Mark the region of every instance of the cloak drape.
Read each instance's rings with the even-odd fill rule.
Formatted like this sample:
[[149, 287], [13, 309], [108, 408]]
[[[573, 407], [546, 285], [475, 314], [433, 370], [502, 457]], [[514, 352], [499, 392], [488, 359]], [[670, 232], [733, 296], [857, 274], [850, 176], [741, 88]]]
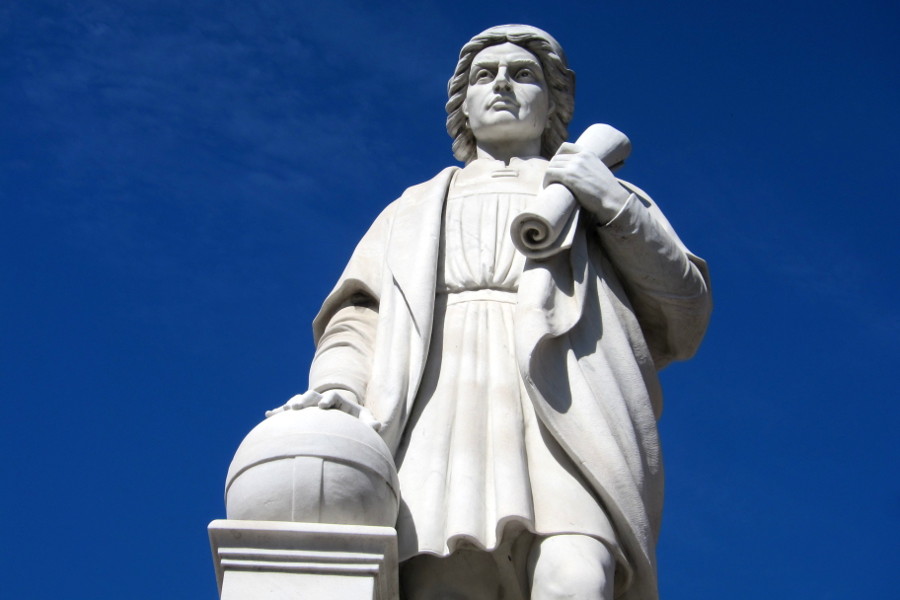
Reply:
[[[653, 202], [637, 187], [621, 182], [633, 195], [613, 221], [599, 228], [590, 214], [580, 213], [572, 249], [544, 261], [527, 261], [519, 283], [515, 320], [517, 361], [537, 415], [583, 474], [606, 508], [632, 570], [632, 581], [616, 581], [617, 595], [628, 600], [655, 600], [657, 596], [655, 549], [662, 509], [663, 471], [656, 424], [663, 407], [656, 371], [672, 361], [691, 357], [704, 334], [711, 306], [706, 264], [687, 250]], [[410, 188], [382, 212], [358, 245], [345, 270], [314, 322], [314, 336], [321, 355], [321, 341], [340, 319], [335, 317], [344, 307], [361, 306], [378, 313], [373, 332], [350, 332], [371, 346], [367, 382], [349, 381], [339, 385], [353, 391], [383, 425], [380, 433], [392, 451], [396, 453], [422, 377], [431, 337], [443, 203], [455, 167], [450, 167], [428, 182]], [[323, 387], [311, 373], [310, 388]]]

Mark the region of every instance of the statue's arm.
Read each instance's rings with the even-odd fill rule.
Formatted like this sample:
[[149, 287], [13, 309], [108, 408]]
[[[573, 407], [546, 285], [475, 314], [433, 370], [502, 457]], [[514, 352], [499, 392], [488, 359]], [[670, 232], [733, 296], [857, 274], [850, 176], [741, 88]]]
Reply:
[[390, 205], [376, 220], [356, 248], [339, 280], [324, 302], [313, 323], [313, 331], [316, 350], [310, 369], [308, 391], [293, 397], [283, 406], [269, 413], [274, 414], [282, 410], [300, 409], [312, 406], [342, 410], [369, 422], [378, 430], [379, 424], [364, 406], [366, 391], [370, 375], [378, 318], [381, 279], [387, 239], [389, 235], [393, 205]]
[[709, 283], [705, 262], [690, 253], [681, 242], [658, 208], [639, 190], [628, 184], [622, 184], [630, 193], [628, 199], [611, 221], [597, 227], [597, 233], [606, 255], [617, 271], [641, 326], [658, 369], [672, 361], [690, 358], [696, 351], [705, 332], [712, 306]]
[[356, 401], [363, 404], [370, 373], [377, 326], [385, 259], [396, 203], [392, 203], [376, 219], [358, 244], [336, 285], [326, 298], [313, 323], [313, 334], [316, 350], [310, 371], [310, 388], [321, 392], [330, 389], [341, 389], [353, 394]]
[[617, 179], [596, 155], [574, 144], [563, 144], [549, 163], [544, 184], [560, 182], [571, 190], [584, 210], [592, 216], [604, 252], [619, 274], [658, 369], [675, 360], [687, 359], [694, 354], [704, 334], [711, 309], [711, 299], [705, 263], [688, 252], [662, 214], [649, 198], [638, 189]]
[[361, 294], [355, 294], [334, 312], [319, 339], [310, 369], [308, 390], [291, 398], [285, 405], [267, 413], [268, 417], [282, 411], [302, 409], [315, 406], [324, 409], [335, 409], [343, 411], [368, 423], [377, 431], [382, 426], [364, 405], [365, 394], [371, 370], [375, 334], [378, 319], [377, 306], [371, 299]]
[[331, 318], [318, 341], [315, 354], [310, 368], [309, 389], [322, 393], [331, 390], [341, 390], [351, 395], [356, 403], [362, 405], [370, 375], [378, 317], [377, 304], [373, 298], [363, 293], [357, 293], [348, 298]]

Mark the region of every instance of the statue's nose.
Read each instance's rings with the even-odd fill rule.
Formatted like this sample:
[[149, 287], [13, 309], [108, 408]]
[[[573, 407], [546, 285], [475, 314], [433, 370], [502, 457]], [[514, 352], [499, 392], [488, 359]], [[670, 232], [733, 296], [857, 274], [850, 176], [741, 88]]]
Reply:
[[494, 81], [494, 87], [495, 91], [505, 90], [507, 91], [511, 89], [511, 84], [508, 78], [508, 73], [507, 75], [506, 69], [500, 69], [497, 74]]

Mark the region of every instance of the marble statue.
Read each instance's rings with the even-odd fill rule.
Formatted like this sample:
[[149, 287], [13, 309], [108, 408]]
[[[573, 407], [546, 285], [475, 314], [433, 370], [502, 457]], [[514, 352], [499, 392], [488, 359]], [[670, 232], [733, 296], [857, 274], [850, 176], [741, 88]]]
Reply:
[[[663, 498], [663, 468], [656, 426], [663, 402], [656, 372], [671, 362], [692, 357], [703, 337], [712, 305], [706, 263], [688, 251], [648, 194], [610, 172], [628, 151], [611, 127], [566, 144], [574, 103], [574, 75], [558, 42], [544, 31], [525, 25], [504, 25], [485, 30], [464, 45], [449, 87], [447, 127], [455, 156], [465, 167], [449, 167], [388, 205], [366, 233], [313, 323], [317, 348], [310, 372], [309, 390], [269, 414], [316, 408], [345, 411], [377, 431], [393, 456], [399, 476], [400, 500], [397, 521], [401, 598], [590, 598], [657, 599], [655, 550]], [[556, 184], [564, 195], [551, 210], [549, 232], [536, 234], [521, 223], [550, 202], [542, 190]]]

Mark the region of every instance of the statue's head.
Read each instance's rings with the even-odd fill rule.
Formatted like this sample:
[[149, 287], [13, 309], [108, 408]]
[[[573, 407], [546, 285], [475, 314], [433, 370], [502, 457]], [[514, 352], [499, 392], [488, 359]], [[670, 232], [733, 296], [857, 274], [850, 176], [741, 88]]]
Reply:
[[568, 68], [565, 54], [556, 40], [543, 30], [525, 25], [501, 25], [489, 29], [472, 38], [462, 49], [454, 74], [448, 84], [447, 129], [453, 140], [452, 146], [455, 158], [466, 164], [476, 157], [476, 140], [464, 110], [473, 59], [485, 48], [511, 43], [524, 49], [539, 60], [551, 108], [541, 139], [541, 156], [551, 158], [568, 136], [567, 128], [574, 111], [575, 73]]

